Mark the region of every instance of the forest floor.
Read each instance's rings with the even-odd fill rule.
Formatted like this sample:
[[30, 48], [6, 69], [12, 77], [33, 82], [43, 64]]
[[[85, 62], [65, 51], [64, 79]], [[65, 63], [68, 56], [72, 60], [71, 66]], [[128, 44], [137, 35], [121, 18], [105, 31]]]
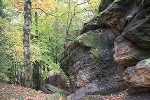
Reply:
[[[22, 87], [17, 85], [9, 84], [0, 83], [0, 100], [70, 100], [68, 99], [63, 97], [57, 94], [47, 94], [40, 92], [42, 91], [38, 91], [28, 88]], [[122, 91], [122, 92], [115, 94], [107, 96], [95, 95], [91, 95], [84, 98], [83, 100], [150, 100], [150, 93], [143, 93], [131, 95], [129, 95], [126, 91]]]

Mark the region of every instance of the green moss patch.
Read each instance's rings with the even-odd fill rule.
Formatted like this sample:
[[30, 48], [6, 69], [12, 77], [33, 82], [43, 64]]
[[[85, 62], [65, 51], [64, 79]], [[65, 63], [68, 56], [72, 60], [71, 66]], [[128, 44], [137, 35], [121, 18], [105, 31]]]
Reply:
[[94, 49], [93, 47], [90, 51], [92, 55], [93, 55], [95, 59], [98, 59], [99, 57], [99, 53], [97, 48]]
[[90, 32], [82, 34], [83, 35], [78, 36], [74, 42], [75, 43], [77, 43], [77, 41], [80, 45], [89, 47], [93, 48], [97, 48], [98, 47], [98, 43], [99, 35], [96, 31], [90, 31]]

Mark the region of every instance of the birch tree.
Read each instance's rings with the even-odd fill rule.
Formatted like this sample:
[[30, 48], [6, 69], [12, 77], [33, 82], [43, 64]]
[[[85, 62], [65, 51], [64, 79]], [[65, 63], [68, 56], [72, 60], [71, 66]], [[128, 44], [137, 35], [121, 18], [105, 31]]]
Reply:
[[32, 3], [31, 5], [31, 0], [24, 0], [24, 22], [23, 33], [24, 31], [23, 37], [23, 41], [24, 55], [24, 61], [25, 75], [25, 86], [27, 87], [31, 87], [32, 85], [32, 72], [33, 72], [31, 67], [30, 52], [30, 39], [31, 25], [32, 18], [31, 9]]

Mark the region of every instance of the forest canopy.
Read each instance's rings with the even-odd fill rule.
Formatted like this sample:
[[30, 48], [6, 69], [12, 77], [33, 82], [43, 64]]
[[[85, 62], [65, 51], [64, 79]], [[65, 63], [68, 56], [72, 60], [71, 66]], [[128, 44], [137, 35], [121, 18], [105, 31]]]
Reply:
[[[32, 10], [32, 24], [30, 36], [31, 66], [32, 71], [33, 69], [33, 78], [36, 71], [39, 73], [40, 80], [46, 79], [49, 75], [50, 69], [56, 73], [62, 72], [59, 66], [59, 61], [64, 50], [64, 45], [65, 41], [71, 41], [78, 36], [83, 25], [87, 21], [91, 18], [93, 14], [98, 12], [98, 6], [101, 2], [98, 0], [31, 0], [32, 7], [31, 12]], [[21, 78], [26, 74], [24, 66], [23, 34], [24, 14], [24, 0], [0, 0], [0, 42], [0, 79], [1, 82], [5, 82], [21, 84]]]

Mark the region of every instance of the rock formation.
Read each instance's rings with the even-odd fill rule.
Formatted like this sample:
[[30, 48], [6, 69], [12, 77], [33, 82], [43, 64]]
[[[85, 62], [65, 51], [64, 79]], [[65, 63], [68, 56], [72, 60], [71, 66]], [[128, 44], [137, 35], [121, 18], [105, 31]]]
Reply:
[[139, 62], [134, 66], [128, 67], [124, 72], [124, 80], [126, 84], [138, 90], [139, 91], [143, 91], [143, 90], [145, 91], [150, 90], [150, 58], [146, 59], [145, 59]]
[[48, 78], [43, 81], [45, 81], [43, 86], [41, 87], [41, 91], [44, 91], [42, 92], [49, 94], [56, 93], [59, 91], [57, 90], [62, 91], [65, 93], [69, 93], [68, 94], [72, 93], [72, 91], [67, 81], [67, 78], [66, 80], [63, 73], [55, 74], [54, 72], [50, 71], [51, 72], [49, 77]]
[[150, 7], [149, 9], [150, 1], [148, 0], [101, 0], [101, 4], [99, 8], [99, 11], [96, 16], [84, 25], [80, 35], [76, 39], [70, 43], [70, 45], [60, 61], [61, 67], [66, 74], [69, 78], [74, 93], [68, 97], [74, 100], [78, 100], [85, 96], [89, 94], [109, 94], [117, 92], [127, 88], [126, 85], [137, 89], [141, 88], [141, 91], [150, 90], [150, 77], [149, 73], [150, 67], [149, 69], [150, 64], [149, 63], [150, 53], [149, 48], [150, 50]]

